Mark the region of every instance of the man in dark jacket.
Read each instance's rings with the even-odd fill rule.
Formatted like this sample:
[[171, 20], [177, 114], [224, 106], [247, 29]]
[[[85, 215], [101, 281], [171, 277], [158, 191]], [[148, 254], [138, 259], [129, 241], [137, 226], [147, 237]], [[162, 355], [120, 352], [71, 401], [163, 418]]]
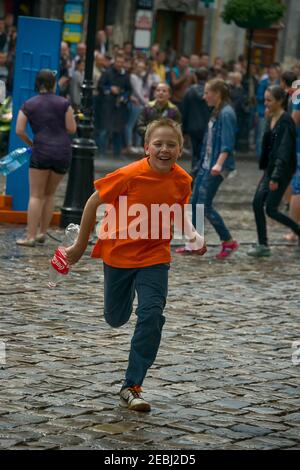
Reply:
[[196, 169], [198, 161], [200, 157], [200, 152], [204, 136], [209, 119], [210, 112], [207, 104], [203, 97], [205, 83], [208, 77], [208, 70], [203, 67], [196, 70], [196, 75], [198, 82], [197, 84], [191, 86], [186, 93], [182, 105], [183, 133], [190, 136], [193, 150], [192, 161], [192, 172]]
[[129, 76], [124, 67], [124, 59], [123, 55], [117, 55], [114, 64], [111, 68], [104, 72], [99, 81], [98, 86], [98, 90], [99, 94], [96, 103], [96, 121], [99, 132], [99, 146], [101, 154], [105, 155], [107, 151], [107, 145], [108, 133], [112, 133], [112, 139], [114, 156], [118, 158], [121, 154], [122, 140], [122, 135], [124, 131], [127, 119], [128, 110], [127, 105], [131, 92], [131, 88]]
[[7, 34], [5, 30], [5, 22], [3, 18], [0, 18], [0, 52], [3, 53], [7, 53], [8, 49], [8, 39]]
[[242, 152], [248, 150], [249, 129], [250, 109], [250, 103], [247, 94], [246, 90], [243, 84], [243, 77], [241, 73], [237, 71], [235, 72], [230, 72], [228, 77], [229, 81], [230, 96], [232, 103], [232, 105], [235, 111], [237, 119], [237, 126], [236, 145], [235, 149]]

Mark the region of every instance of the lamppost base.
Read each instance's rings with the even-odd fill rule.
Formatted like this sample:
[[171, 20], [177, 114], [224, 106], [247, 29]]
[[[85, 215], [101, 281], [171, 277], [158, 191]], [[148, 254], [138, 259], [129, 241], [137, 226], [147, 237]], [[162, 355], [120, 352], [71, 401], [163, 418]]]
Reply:
[[97, 147], [92, 139], [80, 138], [76, 138], [73, 142], [72, 147], [73, 153], [67, 186], [67, 189], [64, 204], [61, 210], [61, 220], [60, 225], [63, 229], [70, 223], [76, 223], [80, 224], [81, 217], [87, 200], [92, 194], [94, 190], [94, 157]]
[[75, 209], [71, 207], [62, 207], [61, 210], [60, 227], [62, 228], [66, 228], [70, 223], [74, 223], [80, 225], [83, 209]]

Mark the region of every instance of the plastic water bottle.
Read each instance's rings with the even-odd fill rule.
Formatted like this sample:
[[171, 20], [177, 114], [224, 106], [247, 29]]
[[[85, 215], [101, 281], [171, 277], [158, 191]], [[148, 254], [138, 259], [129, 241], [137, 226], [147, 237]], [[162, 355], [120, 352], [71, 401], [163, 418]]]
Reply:
[[61, 243], [56, 250], [53, 257], [50, 262], [48, 288], [54, 288], [60, 280], [62, 280], [63, 276], [68, 274], [70, 267], [67, 262], [65, 249], [70, 246], [74, 244], [79, 234], [80, 226], [72, 223], [67, 226], [65, 230], [65, 234], [64, 238]]
[[24, 147], [22, 148], [18, 148], [14, 150], [0, 160], [0, 174], [3, 174], [5, 176], [14, 171], [20, 167], [29, 160], [30, 157], [32, 153], [32, 149], [28, 147]]
[[1, 105], [4, 101], [6, 97], [6, 86], [4, 81], [0, 80], [0, 103]]

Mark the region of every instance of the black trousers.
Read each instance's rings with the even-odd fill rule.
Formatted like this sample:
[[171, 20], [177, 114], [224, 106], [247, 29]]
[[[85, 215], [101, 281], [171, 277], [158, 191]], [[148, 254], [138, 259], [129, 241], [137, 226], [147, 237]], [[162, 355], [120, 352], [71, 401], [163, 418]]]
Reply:
[[195, 133], [191, 133], [190, 135], [192, 146], [192, 158], [191, 169], [193, 173], [197, 167], [197, 165], [200, 158], [200, 154], [204, 136], [204, 132], [200, 130], [197, 134]]
[[270, 191], [269, 187], [270, 177], [266, 174], [264, 174], [258, 185], [253, 202], [253, 207], [257, 229], [258, 239], [259, 244], [264, 245], [268, 245], [266, 218], [265, 213], [271, 218], [288, 227], [300, 237], [300, 226], [287, 216], [278, 211], [278, 208], [284, 193], [290, 182], [290, 177], [279, 183], [279, 188], [275, 191]]

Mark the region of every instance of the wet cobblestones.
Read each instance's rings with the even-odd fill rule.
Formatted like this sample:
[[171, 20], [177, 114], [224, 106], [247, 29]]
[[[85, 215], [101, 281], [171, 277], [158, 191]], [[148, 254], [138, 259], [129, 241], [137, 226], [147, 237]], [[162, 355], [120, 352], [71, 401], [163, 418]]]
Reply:
[[[50, 237], [45, 246], [30, 248], [17, 247], [13, 241], [23, 232], [24, 227], [1, 225], [0, 272], [1, 340], [5, 345], [7, 363], [0, 365], [0, 449], [158, 449], [300, 449], [300, 365], [292, 361], [292, 343], [300, 340], [299, 311], [299, 256], [294, 246], [280, 245], [284, 231], [278, 224], [269, 223], [273, 254], [270, 259], [249, 259], [246, 254], [249, 245], [242, 244], [239, 250], [229, 261], [221, 262], [215, 260], [217, 237], [207, 226], [208, 254], [202, 258], [181, 257], [174, 253], [164, 331], [159, 354], [144, 383], [145, 397], [151, 402], [153, 409], [150, 414], [141, 414], [118, 408], [118, 393], [126, 366], [129, 344], [135, 321], [134, 314], [129, 323], [120, 329], [111, 329], [102, 319], [103, 297], [103, 279], [101, 262], [90, 259], [87, 253], [73, 271], [54, 292], [47, 289], [48, 261], [57, 243]], [[247, 160], [239, 163], [239, 176], [225, 183], [218, 197], [218, 203], [227, 222], [238, 240], [248, 244], [256, 239], [250, 202], [259, 176], [255, 163]], [[97, 162], [97, 176], [108, 170], [105, 166]], [[51, 228], [50, 233], [59, 239], [62, 235], [61, 230]], [[60, 205], [64, 186], [56, 199]]]

